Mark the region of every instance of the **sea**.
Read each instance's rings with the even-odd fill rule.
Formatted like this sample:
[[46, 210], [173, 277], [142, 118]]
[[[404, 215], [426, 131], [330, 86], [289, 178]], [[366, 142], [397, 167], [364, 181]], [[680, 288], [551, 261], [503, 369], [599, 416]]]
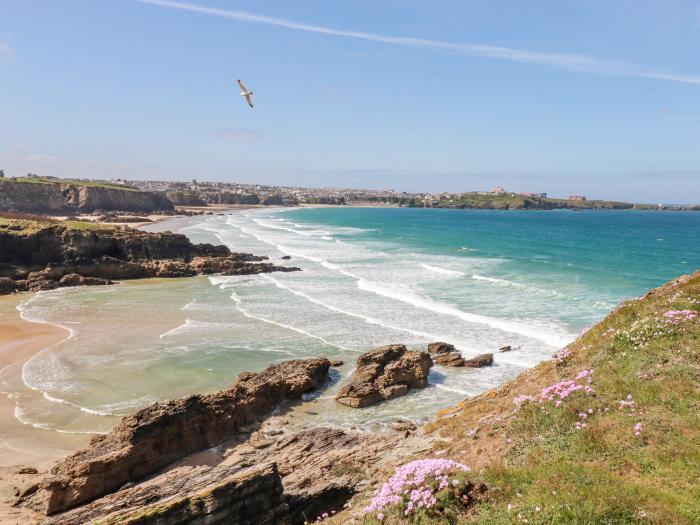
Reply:
[[[674, 277], [700, 269], [700, 213], [639, 211], [509, 211], [389, 208], [324, 207], [247, 209], [212, 215], [177, 218], [167, 223], [168, 228], [185, 234], [194, 242], [224, 243], [234, 251], [266, 255], [273, 263], [299, 266], [300, 272], [225, 277], [221, 276], [130, 281], [115, 286], [74, 288], [38, 293], [21, 302], [19, 309], [24, 319], [66, 327], [66, 339], [34, 355], [17, 373], [0, 372], [0, 387], [16, 401], [15, 418], [27, 425], [63, 433], [105, 433], [123, 417], [154, 401], [227, 388], [242, 371], [258, 371], [277, 361], [318, 356], [344, 360], [345, 365], [332, 370], [330, 386], [310, 396], [288, 424], [300, 427], [323, 425], [380, 429], [401, 417], [422, 423], [439, 410], [498, 385], [550, 357], [625, 299], [636, 297]], [[494, 352], [494, 365], [480, 369], [433, 367], [428, 386], [399, 399], [358, 410], [335, 403], [335, 392], [352, 377], [356, 356], [381, 345], [400, 343], [423, 351], [433, 340], [453, 343], [466, 358]], [[505, 344], [514, 348], [508, 353], [497, 352]]]

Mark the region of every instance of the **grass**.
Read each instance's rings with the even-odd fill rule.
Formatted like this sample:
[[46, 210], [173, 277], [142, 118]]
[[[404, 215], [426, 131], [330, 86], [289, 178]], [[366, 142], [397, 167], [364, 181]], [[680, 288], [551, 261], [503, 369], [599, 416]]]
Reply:
[[439, 206], [452, 207], [497, 209], [612, 209], [650, 208], [646, 205], [635, 205], [621, 202], [596, 200], [587, 201], [534, 197], [530, 197], [514, 194], [496, 194], [482, 195], [474, 193], [465, 193], [457, 198], [439, 202]]
[[111, 226], [84, 221], [72, 220], [60, 220], [28, 214], [5, 212], [0, 212], [0, 233], [7, 233], [26, 236], [34, 234], [42, 230], [55, 226], [60, 226], [75, 230], [109, 230], [114, 228]]
[[[425, 430], [438, 438], [433, 447], [441, 456], [470, 465], [475, 480], [484, 480], [489, 488], [485, 496], [467, 508], [405, 518], [401, 514], [387, 515], [383, 524], [416, 523], [427, 525], [450, 523], [479, 523], [488, 524], [527, 523], [625, 524], [629, 523], [700, 524], [700, 327], [700, 317], [671, 323], [662, 314], [670, 310], [700, 311], [700, 271], [692, 276], [681, 278], [636, 300], [625, 303], [569, 346], [569, 357], [545, 362], [503, 386], [443, 412]], [[553, 401], [538, 402], [542, 388], [572, 378], [583, 369], [593, 369], [590, 394], [580, 390], [566, 397], [558, 408]], [[537, 400], [524, 403], [516, 412], [513, 398], [529, 394]], [[343, 513], [328, 523], [346, 523], [347, 513]], [[379, 521], [366, 515], [358, 523], [375, 524]], [[370, 496], [352, 506], [356, 509], [365, 506]], [[630, 395], [635, 405], [620, 408]], [[639, 435], [635, 435], [635, 424], [641, 424]], [[576, 429], [577, 422], [586, 424], [585, 428]]]
[[70, 179], [51, 179], [43, 177], [18, 177], [14, 179], [6, 178], [0, 178], [0, 184], [4, 182], [6, 183], [13, 182], [35, 184], [68, 184], [87, 187], [94, 187], [110, 189], [115, 189], [127, 191], [140, 191], [136, 188], [131, 186], [116, 184], [105, 181]]

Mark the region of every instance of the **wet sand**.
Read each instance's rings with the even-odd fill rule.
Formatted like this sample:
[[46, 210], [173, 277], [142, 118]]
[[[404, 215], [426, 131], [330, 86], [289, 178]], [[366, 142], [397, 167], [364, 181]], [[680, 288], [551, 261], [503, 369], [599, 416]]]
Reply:
[[22, 319], [16, 307], [19, 303], [27, 298], [28, 294], [0, 297], [0, 389], [3, 393], [0, 397], [0, 466], [23, 464], [30, 465], [41, 470], [50, 467], [57, 460], [87, 444], [91, 435], [63, 434], [53, 431], [36, 428], [22, 423], [14, 417], [15, 402], [5, 394], [5, 386], [12, 382], [21, 381], [21, 370], [24, 363], [37, 353], [46, 348], [60, 343], [70, 335], [65, 329], [51, 324], [30, 322]]

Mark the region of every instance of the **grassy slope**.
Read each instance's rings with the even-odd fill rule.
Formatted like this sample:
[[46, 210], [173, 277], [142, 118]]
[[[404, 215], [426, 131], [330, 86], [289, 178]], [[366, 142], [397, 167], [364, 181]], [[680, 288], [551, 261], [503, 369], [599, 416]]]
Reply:
[[[678, 279], [636, 300], [626, 302], [567, 348], [573, 352], [564, 362], [546, 361], [503, 386], [441, 413], [426, 429], [438, 438], [433, 447], [439, 457], [457, 460], [472, 466], [471, 479], [485, 481], [490, 487], [487, 495], [469, 509], [460, 508], [442, 516], [407, 519], [391, 516], [382, 523], [495, 523], [579, 523], [583, 524], [618, 523], [698, 524], [700, 515], [700, 319], [671, 324], [663, 320], [662, 314], [670, 309], [700, 311], [700, 271], [691, 276]], [[514, 397], [529, 394], [539, 398], [542, 388], [574, 377], [581, 369], [594, 369], [591, 386], [596, 393], [576, 392], [565, 399], [559, 409], [552, 403], [527, 402], [514, 412]], [[574, 425], [589, 408], [594, 412], [584, 420], [588, 427], [578, 431]], [[636, 403], [634, 413], [631, 408], [620, 409], [620, 402], [630, 394]], [[329, 522], [346, 523], [349, 517], [345, 512]], [[634, 424], [641, 423], [642, 433], [635, 435]], [[365, 516], [363, 523], [379, 523]], [[361, 509], [362, 501], [353, 506]]]
[[40, 177], [19, 177], [15, 179], [0, 178], [0, 183], [7, 182], [14, 182], [36, 184], [69, 184], [87, 187], [95, 187], [109, 189], [114, 189], [128, 191], [139, 191], [138, 189], [131, 186], [110, 183], [105, 181], [86, 181], [75, 179], [48, 179]]
[[[17, 218], [10, 216], [2, 216], [7, 214], [0, 214], [0, 232], [9, 233], [17, 235], [30, 235], [43, 229], [58, 225], [68, 227], [66, 228], [77, 230], [108, 230], [114, 228], [102, 224], [98, 224], [85, 221], [79, 221], [67, 220], [61, 221], [38, 217], [34, 218], [28, 218], [33, 216], [26, 215], [25, 218]], [[24, 214], [11, 214], [19, 216]]]

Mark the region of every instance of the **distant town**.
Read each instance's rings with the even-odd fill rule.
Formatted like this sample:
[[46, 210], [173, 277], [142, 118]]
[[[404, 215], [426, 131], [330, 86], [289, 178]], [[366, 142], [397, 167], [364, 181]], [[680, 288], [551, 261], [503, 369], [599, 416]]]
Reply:
[[593, 200], [584, 195], [573, 194], [563, 198], [550, 198], [546, 192], [513, 192], [499, 185], [488, 190], [459, 193], [453, 192], [423, 192], [417, 193], [398, 191], [391, 189], [315, 188], [213, 181], [131, 180], [118, 178], [109, 180], [89, 179], [67, 179], [30, 173], [23, 177], [5, 177], [4, 171], [0, 170], [0, 180], [22, 182], [50, 182], [80, 185], [100, 185], [165, 194], [176, 206], [243, 205], [341, 205], [466, 208], [505, 209], [557, 209], [562, 208], [585, 209], [630, 209], [697, 210], [698, 206], [690, 206], [655, 204], [635, 204], [616, 201]]

